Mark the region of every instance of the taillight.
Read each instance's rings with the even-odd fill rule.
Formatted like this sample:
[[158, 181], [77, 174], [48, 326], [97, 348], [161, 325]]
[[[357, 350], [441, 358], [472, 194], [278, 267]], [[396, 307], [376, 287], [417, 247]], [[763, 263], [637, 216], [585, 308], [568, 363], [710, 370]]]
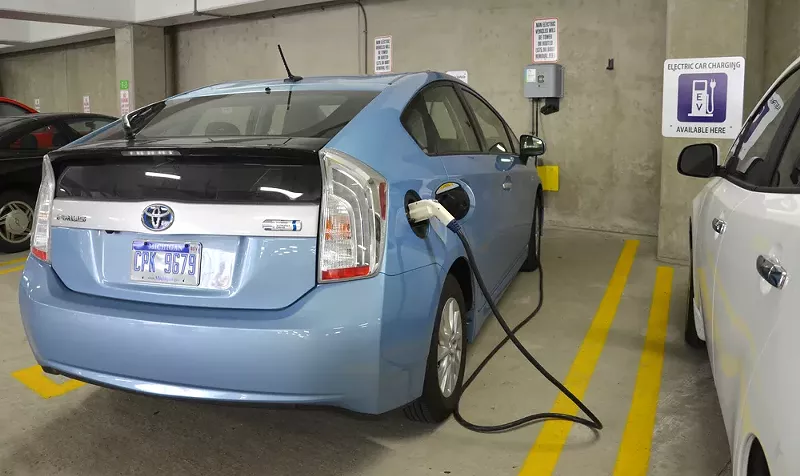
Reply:
[[384, 251], [386, 230], [386, 212], [388, 204], [388, 187], [385, 178], [366, 165], [343, 153], [326, 149], [320, 152], [323, 174], [323, 191], [320, 226], [319, 281], [324, 282], [372, 276], [378, 272]]
[[55, 189], [55, 179], [53, 169], [49, 157], [45, 154], [42, 167], [42, 178], [37, 198], [32, 238], [31, 239], [31, 253], [39, 259], [46, 262], [50, 263], [50, 218]]

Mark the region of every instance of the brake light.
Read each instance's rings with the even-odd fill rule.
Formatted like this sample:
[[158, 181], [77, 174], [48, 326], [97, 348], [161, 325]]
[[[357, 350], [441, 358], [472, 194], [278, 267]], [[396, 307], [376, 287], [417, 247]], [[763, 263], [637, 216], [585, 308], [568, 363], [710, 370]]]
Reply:
[[386, 213], [388, 202], [388, 186], [385, 178], [363, 163], [341, 152], [326, 149], [320, 152], [323, 174], [323, 192], [321, 212], [319, 263], [319, 281], [323, 282], [368, 277], [378, 273], [385, 246], [386, 224]]
[[50, 217], [55, 191], [55, 179], [53, 169], [49, 157], [45, 154], [42, 167], [42, 179], [40, 185], [36, 204], [32, 238], [31, 239], [31, 253], [37, 258], [48, 263], [50, 262]]

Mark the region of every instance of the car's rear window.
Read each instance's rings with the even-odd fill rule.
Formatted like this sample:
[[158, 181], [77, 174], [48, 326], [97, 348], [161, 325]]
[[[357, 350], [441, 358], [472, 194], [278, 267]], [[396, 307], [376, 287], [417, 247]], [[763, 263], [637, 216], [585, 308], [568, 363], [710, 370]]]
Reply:
[[[131, 122], [134, 128], [138, 130], [136, 138], [198, 137], [276, 136], [285, 137], [331, 138], [363, 109], [378, 93], [373, 91], [270, 90], [262, 93], [249, 93], [170, 99], [157, 108], [155, 114], [142, 114], [140, 118], [132, 117]], [[91, 137], [91, 141], [123, 138], [123, 131], [118, 124]]]
[[174, 160], [139, 158], [129, 161], [86, 161], [65, 165], [58, 182], [56, 197], [86, 200], [169, 200], [200, 203], [244, 203], [319, 202], [321, 195], [321, 173], [318, 160], [303, 160], [275, 157], [257, 160], [230, 156], [197, 160]]

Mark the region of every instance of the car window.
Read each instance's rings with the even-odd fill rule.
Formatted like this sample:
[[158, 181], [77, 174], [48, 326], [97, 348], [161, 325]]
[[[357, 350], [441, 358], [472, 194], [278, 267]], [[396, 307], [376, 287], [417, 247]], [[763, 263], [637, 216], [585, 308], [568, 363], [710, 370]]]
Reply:
[[404, 117], [403, 122], [404, 126], [408, 132], [421, 148], [427, 153], [432, 153], [433, 151], [429, 150], [429, 143], [427, 130], [432, 127], [432, 123], [429, 127], [425, 124], [431, 122], [430, 118], [424, 105], [424, 101], [419, 101], [419, 103], [414, 105], [408, 109]]
[[733, 145], [724, 165], [727, 175], [757, 186], [770, 186], [776, 164], [767, 163], [767, 153], [778, 129], [785, 116], [785, 112], [800, 88], [800, 75], [796, 71], [784, 81], [768, 96], [742, 130]]
[[479, 127], [483, 134], [484, 140], [484, 152], [497, 153], [509, 153], [513, 152], [513, 148], [504, 124], [501, 118], [482, 100], [469, 91], [464, 90], [464, 94], [468, 106], [472, 109], [475, 114]]
[[454, 154], [474, 152], [479, 150], [477, 137], [469, 124], [467, 114], [453, 87], [448, 85], [431, 87], [425, 90], [412, 101], [403, 116], [402, 121], [405, 128], [423, 150], [430, 154]]
[[78, 137], [82, 137], [114, 121], [110, 119], [98, 117], [96, 118], [88, 117], [84, 117], [82, 118], [70, 119], [65, 121], [66, 123]]
[[771, 185], [778, 187], [787, 187], [796, 188], [800, 187], [800, 128], [796, 121], [794, 126], [782, 155], [778, 163], [778, 166], [773, 176]]
[[44, 126], [32, 131], [21, 132], [18, 136], [11, 138], [3, 148], [14, 150], [52, 150], [67, 145], [70, 141], [70, 136], [55, 125], [50, 125]]
[[[204, 111], [196, 122], [189, 135], [194, 136], [204, 136], [223, 135], [228, 136], [253, 135], [249, 133], [252, 128], [251, 114], [253, 113], [253, 106], [245, 105], [247, 106], [226, 106], [209, 108]], [[251, 124], [250, 128], [247, 124]]]
[[[374, 91], [324, 90], [273, 90], [262, 93], [248, 93], [193, 97], [177, 97], [155, 105], [152, 109], [132, 118], [133, 126], [138, 129], [137, 137], [145, 138], [207, 136], [269, 136], [321, 138], [331, 138], [352, 120], [379, 92]], [[113, 140], [125, 137], [120, 124], [94, 135], [89, 141]]]
[[27, 110], [13, 104], [2, 102], [0, 102], [0, 117], [7, 116], [15, 116], [29, 114]]

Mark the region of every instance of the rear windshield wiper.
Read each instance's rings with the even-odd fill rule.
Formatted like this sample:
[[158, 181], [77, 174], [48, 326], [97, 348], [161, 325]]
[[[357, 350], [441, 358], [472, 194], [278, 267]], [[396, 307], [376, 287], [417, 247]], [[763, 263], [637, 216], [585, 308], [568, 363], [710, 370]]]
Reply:
[[129, 141], [135, 140], [136, 134], [142, 129], [159, 113], [166, 107], [165, 101], [160, 101], [141, 108], [125, 115], [122, 119], [122, 126], [125, 134], [125, 138]]

